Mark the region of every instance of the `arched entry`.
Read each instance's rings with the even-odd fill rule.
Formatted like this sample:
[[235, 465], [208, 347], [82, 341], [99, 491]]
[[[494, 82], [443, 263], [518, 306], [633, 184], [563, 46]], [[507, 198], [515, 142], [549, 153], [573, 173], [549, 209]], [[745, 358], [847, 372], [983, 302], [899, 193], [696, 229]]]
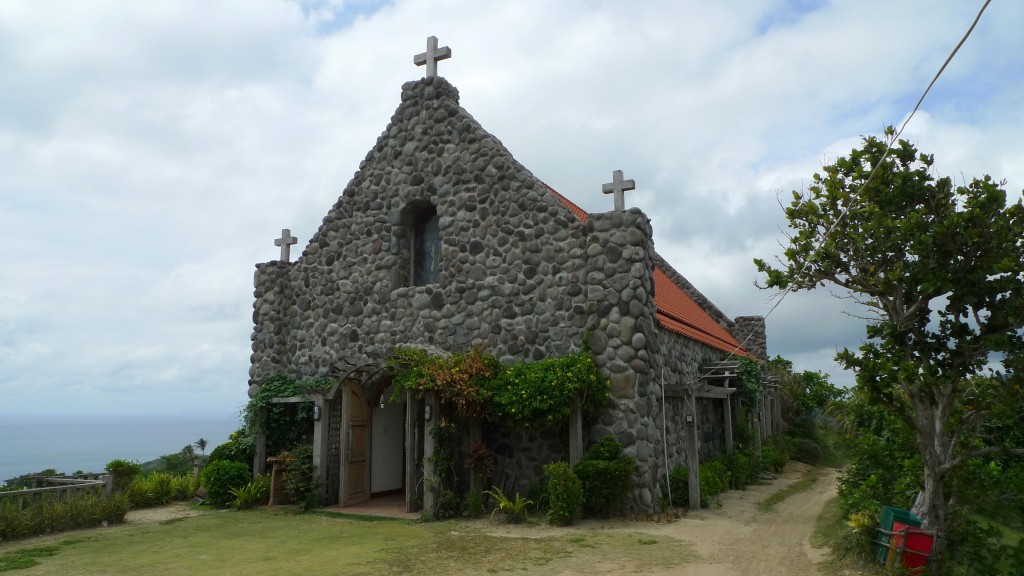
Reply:
[[391, 387], [389, 386], [379, 394], [379, 398], [373, 400], [371, 432], [370, 492], [372, 496], [402, 493], [405, 486], [405, 439], [406, 413], [404, 401], [391, 399]]

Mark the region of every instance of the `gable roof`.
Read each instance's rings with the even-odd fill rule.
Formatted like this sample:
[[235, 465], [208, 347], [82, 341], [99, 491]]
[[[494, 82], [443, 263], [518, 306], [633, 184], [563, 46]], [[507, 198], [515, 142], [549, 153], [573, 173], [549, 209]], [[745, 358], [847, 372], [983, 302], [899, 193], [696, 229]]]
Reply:
[[[719, 350], [743, 356], [750, 356], [748, 351], [680, 286], [672, 280], [660, 264], [654, 269], [654, 298], [656, 309], [656, 317], [662, 328], [687, 337]], [[551, 195], [565, 206], [582, 222], [587, 222], [587, 213], [567, 198], [545, 184]]]

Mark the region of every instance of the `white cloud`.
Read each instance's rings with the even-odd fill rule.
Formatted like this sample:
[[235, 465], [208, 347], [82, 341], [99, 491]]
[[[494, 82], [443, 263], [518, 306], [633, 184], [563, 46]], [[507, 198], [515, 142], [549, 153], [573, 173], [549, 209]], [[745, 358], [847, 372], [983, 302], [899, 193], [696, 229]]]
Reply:
[[[125, 3], [96, 0], [41, 3], [15, 0], [0, 4], [0, 236], [10, 261], [0, 291], [0, 393], [10, 400], [3, 411], [78, 410], [232, 410], [246, 399], [253, 264], [276, 257], [272, 241], [283, 227], [308, 240], [398, 106], [401, 83], [423, 75], [410, 61], [434, 34], [454, 52], [439, 68], [461, 91], [463, 105], [535, 174], [592, 212], [611, 207], [598, 188], [618, 168], [639, 188], [626, 199], [655, 218], [657, 248], [730, 316], [767, 313], [766, 294], [755, 289], [752, 258], [776, 255], [784, 221], [778, 203], [822, 165], [856, 145], [859, 137], [901, 120], [978, 10], [974, 3], [803, 1], [768, 0], [659, 2], [400, 0], [392, 3], [331, 0]], [[938, 172], [955, 176], [991, 173], [1017, 191], [1024, 185], [1023, 155], [1024, 81], [1019, 73], [1021, 4], [994, 4], [905, 133], [925, 151], [936, 153]], [[831, 360], [836, 348], [858, 345], [862, 324], [841, 314], [843, 303], [818, 293], [793, 295], [769, 318], [769, 351], [791, 357], [798, 367], [838, 372]]]

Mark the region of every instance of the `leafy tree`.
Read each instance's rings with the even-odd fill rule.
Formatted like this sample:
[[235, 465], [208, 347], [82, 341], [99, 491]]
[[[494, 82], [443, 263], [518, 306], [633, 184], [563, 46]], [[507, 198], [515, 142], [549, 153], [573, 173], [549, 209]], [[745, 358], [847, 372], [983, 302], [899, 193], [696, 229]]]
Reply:
[[887, 128], [885, 140], [865, 137], [862, 147], [824, 167], [804, 193], [796, 192], [785, 214], [793, 231], [778, 269], [759, 259], [754, 262], [768, 276], [764, 287], [795, 291], [831, 284], [844, 289], [868, 311], [867, 341], [857, 351], [843, 350], [837, 356], [838, 362], [857, 373], [857, 387], [902, 419], [913, 432], [921, 456], [923, 488], [912, 507], [930, 528], [945, 536], [950, 503], [946, 485], [958, 467], [975, 457], [1008, 449], [999, 438], [987, 437], [987, 418], [1002, 407], [1022, 405], [1021, 373], [999, 380], [993, 368], [1019, 366], [1024, 352], [1024, 203], [1007, 204], [1007, 192], [988, 176], [957, 186], [948, 178], [937, 178], [932, 174], [933, 159], [902, 139], [896, 143], [892, 127]]

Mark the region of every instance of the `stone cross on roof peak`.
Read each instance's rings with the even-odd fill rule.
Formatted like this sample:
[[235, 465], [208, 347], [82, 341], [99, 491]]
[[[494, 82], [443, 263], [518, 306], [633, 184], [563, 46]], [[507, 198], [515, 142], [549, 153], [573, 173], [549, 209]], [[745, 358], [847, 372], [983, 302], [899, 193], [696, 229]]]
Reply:
[[282, 236], [274, 241], [275, 246], [279, 246], [281, 248], [280, 261], [287, 263], [290, 262], [290, 247], [298, 242], [297, 238], [291, 235], [290, 229], [282, 229]]
[[602, 184], [602, 191], [606, 194], [614, 194], [614, 210], [619, 211], [625, 210], [624, 199], [624, 191], [635, 190], [635, 182], [633, 179], [623, 180], [623, 173], [620, 169], [613, 171], [613, 182]]
[[414, 63], [418, 66], [426, 65], [426, 77], [437, 77], [437, 61], [451, 58], [451, 49], [446, 46], [438, 49], [438, 40], [434, 35], [427, 38], [427, 51], [414, 56]]

